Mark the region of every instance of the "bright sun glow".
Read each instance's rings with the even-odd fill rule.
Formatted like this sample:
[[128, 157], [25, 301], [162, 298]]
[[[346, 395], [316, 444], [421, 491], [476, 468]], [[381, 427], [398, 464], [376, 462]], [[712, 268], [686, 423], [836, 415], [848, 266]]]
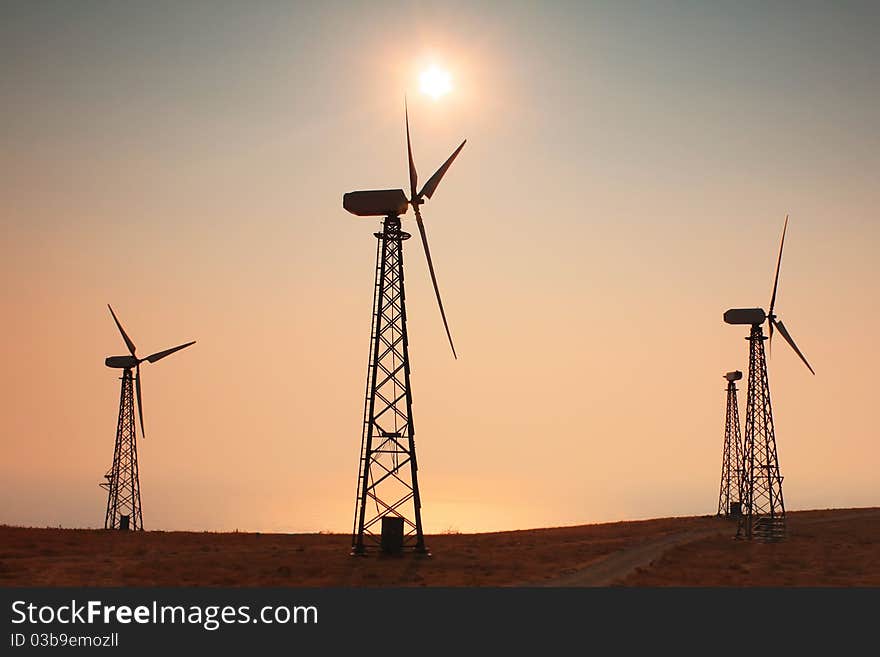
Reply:
[[436, 100], [440, 97], [446, 94], [452, 89], [451, 78], [448, 72], [442, 70], [433, 66], [420, 74], [420, 88], [422, 92], [429, 95]]

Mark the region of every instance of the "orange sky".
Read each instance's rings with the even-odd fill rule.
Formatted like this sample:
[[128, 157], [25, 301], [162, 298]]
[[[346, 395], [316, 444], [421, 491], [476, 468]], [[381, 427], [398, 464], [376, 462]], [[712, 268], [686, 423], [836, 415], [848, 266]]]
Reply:
[[[468, 144], [423, 212], [459, 359], [451, 359], [418, 240], [406, 243], [407, 295], [423, 516], [427, 532], [488, 530], [715, 512], [724, 420], [724, 371], [747, 368], [746, 328], [722, 324], [725, 308], [767, 305], [783, 216], [791, 215], [776, 309], [818, 374], [814, 378], [780, 341], [769, 371], [787, 508], [877, 505], [880, 458], [874, 414], [878, 283], [880, 104], [876, 10], [751, 5], [712, 9], [675, 3], [555, 5], [450, 3], [441, 8], [408, 3], [313, 7], [189, 4], [185, 7], [44, 7], [11, 3], [0, 10], [0, 115], [5, 131], [0, 167], [2, 358], [6, 375], [0, 379], [0, 523], [100, 527], [106, 499], [98, 486], [112, 456], [120, 382], [102, 360], [126, 351], [105, 305], [111, 302], [143, 354], [196, 338], [199, 344], [143, 370], [147, 439], [139, 442], [145, 526], [149, 529], [349, 530], [354, 507], [377, 221], [350, 216], [340, 206], [346, 190], [406, 186], [403, 94], [409, 92], [415, 156], [423, 181], [465, 136]], [[436, 102], [416, 92], [419, 69], [433, 60], [451, 70], [455, 90]]]

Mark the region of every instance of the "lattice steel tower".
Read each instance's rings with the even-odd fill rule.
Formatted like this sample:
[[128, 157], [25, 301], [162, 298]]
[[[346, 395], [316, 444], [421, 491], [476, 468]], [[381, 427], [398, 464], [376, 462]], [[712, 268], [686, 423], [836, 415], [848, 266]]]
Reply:
[[764, 346], [764, 336], [761, 324], [754, 324], [749, 337], [750, 348], [744, 452], [743, 517], [737, 535], [767, 541], [784, 539], [786, 534], [785, 511], [782, 487], [783, 478], [779, 466]]
[[118, 421], [112, 466], [105, 476], [106, 481], [100, 485], [109, 491], [104, 524], [104, 529], [119, 529], [142, 530], [143, 525], [137, 455], [134, 403], [133, 371], [129, 368], [123, 370]]
[[403, 266], [403, 242], [411, 236], [402, 230], [400, 219], [393, 215], [384, 220], [382, 232], [374, 233], [378, 240], [372, 326], [356, 504], [356, 510], [352, 535], [352, 550], [362, 554], [370, 543], [381, 544], [381, 521], [386, 523], [385, 534], [389, 531], [385, 517], [396, 518], [393, 522], [402, 523], [402, 547], [410, 547], [422, 552], [426, 549], [423, 535], [413, 419]]
[[737, 370], [725, 374], [724, 378], [728, 381], [727, 390], [726, 414], [721, 473], [721, 479], [717, 515], [736, 517], [741, 516], [743, 457], [742, 453], [736, 382], [742, 378], [742, 372]]
[[100, 486], [108, 491], [104, 525], [105, 529], [142, 530], [143, 524], [136, 440], [134, 397], [136, 391], [138, 415], [143, 436], [144, 431], [140, 364], [145, 361], [152, 363], [195, 343], [189, 342], [139, 359], [136, 355], [136, 347], [121, 325], [112, 308], [107, 306], [129, 351], [129, 355], [106, 357], [105, 366], [123, 370], [117, 428], [112, 465]]
[[768, 541], [783, 540], [786, 535], [785, 510], [782, 489], [783, 478], [779, 466], [764, 346], [763, 323], [768, 322], [771, 344], [775, 328], [811, 371], [815, 373], [783, 324], [774, 313], [785, 236], [788, 220], [786, 216], [779, 252], [775, 277], [769, 309], [767, 313], [761, 308], [730, 309], [724, 313], [724, 322], [736, 325], [750, 325], [747, 403], [743, 449], [742, 516], [736, 537]]
[[412, 397], [404, 281], [403, 244], [411, 235], [402, 230], [400, 218], [412, 205], [438, 305], [453, 355], [455, 350], [442, 302], [420, 209], [426, 198], [430, 199], [447, 170], [467, 142], [462, 143], [417, 193], [417, 173], [413, 160], [407, 113], [406, 128], [410, 190], [409, 199], [402, 189], [357, 191], [343, 194], [343, 207], [354, 215], [368, 217], [383, 217], [383, 231], [373, 234], [378, 238], [370, 347], [352, 539], [352, 554], [362, 554], [376, 546], [386, 552], [397, 552], [405, 548], [423, 553], [427, 551], [423, 533], [412, 408]]

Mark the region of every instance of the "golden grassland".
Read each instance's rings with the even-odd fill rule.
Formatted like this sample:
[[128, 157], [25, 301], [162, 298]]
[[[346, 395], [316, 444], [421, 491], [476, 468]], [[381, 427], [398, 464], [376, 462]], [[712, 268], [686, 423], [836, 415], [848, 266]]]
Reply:
[[427, 536], [431, 557], [413, 555], [353, 557], [349, 555], [350, 536], [338, 534], [285, 534], [146, 531], [142, 533], [0, 526], [0, 586], [262, 586], [305, 587], [595, 585], [664, 586], [880, 586], [880, 508], [789, 512], [787, 541], [768, 545], [734, 540], [736, 522], [709, 516], [662, 519], [479, 534], [447, 534]]

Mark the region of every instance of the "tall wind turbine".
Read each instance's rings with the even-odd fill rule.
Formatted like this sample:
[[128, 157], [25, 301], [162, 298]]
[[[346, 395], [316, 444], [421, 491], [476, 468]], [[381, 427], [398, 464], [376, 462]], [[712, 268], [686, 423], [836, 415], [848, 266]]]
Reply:
[[742, 518], [737, 535], [745, 534], [745, 538], [768, 541], [783, 540], [786, 534], [785, 511], [782, 488], [783, 479], [779, 466], [764, 346], [763, 323], [768, 322], [771, 342], [776, 329], [811, 372], [815, 373], [783, 323], [774, 312], [784, 243], [788, 220], [786, 214], [769, 309], [767, 313], [761, 308], [731, 309], [724, 313], [724, 321], [729, 324], [751, 326], [749, 341], [749, 372], [744, 442]]
[[196, 342], [192, 341], [139, 359], [136, 354], [136, 348], [112, 309], [108, 304], [112, 316], [129, 351], [129, 355], [106, 357], [105, 364], [108, 368], [123, 369], [117, 429], [112, 465], [101, 486], [109, 491], [104, 524], [105, 529], [142, 530], [143, 525], [137, 455], [134, 407], [134, 390], [137, 396], [137, 408], [142, 434], [145, 438], [143, 415], [140, 364], [145, 361], [154, 363]]
[[413, 158], [408, 119], [408, 113], [405, 109], [410, 198], [402, 189], [357, 191], [343, 194], [343, 208], [354, 215], [368, 217], [384, 217], [382, 232], [373, 233], [378, 238], [369, 362], [367, 378], [361, 451], [352, 537], [352, 554], [364, 554], [368, 548], [379, 547], [389, 553], [411, 548], [418, 552], [426, 552], [422, 524], [412, 412], [412, 398], [404, 284], [403, 242], [412, 236], [401, 229], [401, 216], [412, 206], [440, 313], [453, 356], [457, 357], [439, 289], [420, 207], [427, 199], [431, 199], [443, 177], [464, 146], [466, 139], [417, 192], [418, 176]]

